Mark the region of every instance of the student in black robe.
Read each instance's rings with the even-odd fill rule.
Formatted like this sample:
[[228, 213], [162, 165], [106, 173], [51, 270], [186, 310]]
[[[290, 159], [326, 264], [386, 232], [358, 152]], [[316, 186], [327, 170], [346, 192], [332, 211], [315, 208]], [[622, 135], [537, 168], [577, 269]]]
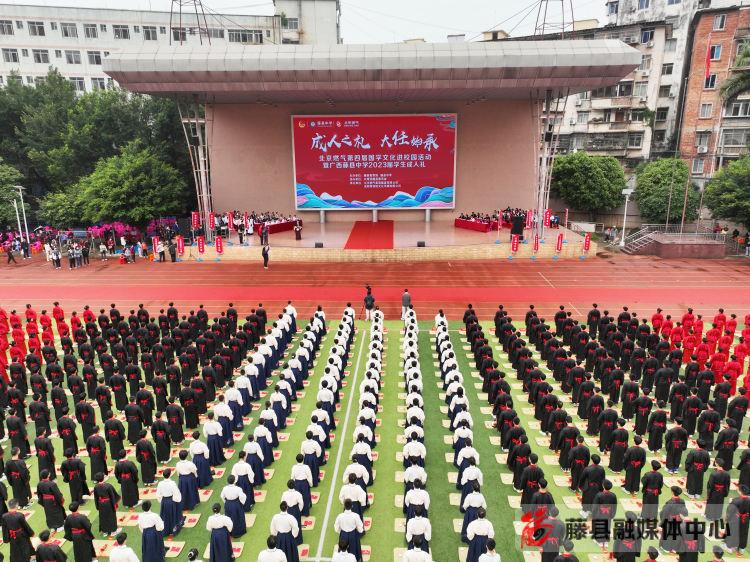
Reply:
[[581, 474], [579, 485], [582, 495], [582, 505], [581, 516], [588, 516], [592, 511], [593, 500], [602, 489], [602, 484], [605, 479], [605, 472], [604, 468], [600, 466], [601, 459], [599, 455], [595, 454], [591, 456], [591, 464], [585, 468]]
[[91, 436], [96, 425], [96, 414], [92, 405], [84, 400], [80, 400], [75, 407], [75, 415], [77, 420], [81, 426], [84, 442]]
[[615, 539], [613, 549], [614, 558], [616, 562], [635, 562], [639, 559], [642, 548], [642, 538], [638, 528], [638, 519], [636, 514], [632, 512], [626, 512], [623, 531], [615, 533]]
[[8, 512], [7, 501], [8, 503], [8, 492], [5, 483], [0, 481], [0, 516], [1, 516]]
[[95, 558], [95, 551], [93, 545], [94, 536], [91, 529], [91, 524], [89, 520], [85, 515], [78, 513], [79, 506], [78, 502], [74, 501], [69, 506], [70, 512], [65, 521], [64, 525], [65, 533], [64, 538], [73, 543], [73, 552], [75, 562], [92, 562]]
[[705, 517], [707, 521], [717, 521], [721, 519], [724, 511], [724, 502], [730, 491], [731, 483], [731, 478], [729, 472], [724, 469], [721, 459], [714, 460], [715, 469], [709, 477], [706, 490], [706, 498]]
[[194, 389], [188, 385], [184, 385], [181, 390], [179, 395], [179, 399], [184, 412], [185, 420], [185, 424], [188, 429], [194, 429], [198, 427], [199, 421], [199, 412]]
[[11, 499], [8, 503], [9, 512], [2, 516], [2, 536], [3, 542], [10, 545], [10, 562], [29, 562], [34, 552], [31, 540], [35, 533], [26, 520], [25, 516], [17, 510], [19, 506], [17, 500]]
[[94, 478], [97, 483], [94, 487], [93, 494], [95, 506], [99, 514], [99, 531], [104, 534], [110, 536], [118, 532], [116, 510], [120, 497], [111, 484], [104, 482], [104, 473], [97, 473]]
[[167, 464], [170, 459], [171, 453], [171, 440], [169, 424], [163, 419], [163, 415], [161, 412], [157, 412], [156, 417], [151, 427], [151, 434], [155, 445], [156, 451], [157, 461], [163, 464]]
[[56, 478], [55, 451], [52, 442], [48, 436], [50, 431], [41, 427], [38, 431], [38, 435], [34, 442], [36, 452], [36, 456], [38, 460], [38, 467], [40, 478], [42, 471], [46, 470], [49, 472], [50, 478], [54, 480]]
[[659, 471], [662, 465], [657, 461], [652, 459], [651, 464], [652, 470], [648, 472], [642, 477], [641, 482], [643, 487], [641, 519], [646, 520], [656, 520], [658, 515], [659, 499], [663, 485], [663, 476]]
[[58, 383], [53, 386], [53, 387], [50, 393], [51, 400], [55, 415], [56, 420], [59, 421], [63, 414], [63, 409], [68, 407], [68, 399], [62, 384]]
[[41, 542], [36, 548], [36, 562], [67, 562], [67, 555], [64, 553], [59, 545], [50, 542], [50, 531], [45, 530], [40, 533], [39, 537]]
[[112, 411], [112, 399], [110, 389], [105, 384], [104, 378], [102, 376], [98, 381], [99, 383], [94, 392], [94, 399], [99, 406], [102, 419], [107, 419]]
[[697, 500], [703, 493], [704, 474], [709, 468], [711, 459], [708, 451], [706, 450], [704, 441], [699, 438], [697, 442], [697, 448], [690, 451], [686, 457], [685, 466], [685, 471], [687, 472], [686, 491], [687, 496]]
[[100, 473], [108, 475], [107, 456], [106, 443], [103, 437], [101, 436], [99, 426], [94, 426], [92, 435], [91, 435], [86, 442], [86, 448], [89, 455], [91, 471], [93, 475]]
[[717, 434], [715, 447], [716, 457], [722, 460], [725, 467], [733, 467], [733, 458], [735, 450], [738, 448], [739, 436], [739, 432], [735, 426], [735, 422], [732, 418], [727, 418], [725, 427]]
[[602, 484], [602, 490], [595, 495], [592, 505], [592, 527], [594, 530], [594, 540], [600, 543], [608, 543], [612, 532], [612, 521], [615, 517], [618, 503], [617, 498], [611, 490], [612, 486], [611, 481], [605, 479]]
[[626, 421], [623, 417], [618, 420], [618, 428], [613, 431], [610, 439], [610, 456], [609, 469], [616, 474], [621, 472], [624, 467], [624, 455], [628, 446], [629, 432], [624, 428]]
[[134, 445], [138, 440], [143, 429], [143, 425], [145, 421], [142, 410], [136, 402], [135, 396], [132, 396], [128, 405], [123, 409], [127, 424], [127, 437], [130, 443]]
[[676, 532], [669, 532], [674, 529], [679, 529], [679, 523], [688, 516], [688, 511], [682, 498], [682, 489], [678, 486], [671, 486], [672, 497], [666, 501], [659, 515], [659, 521], [665, 531], [662, 534], [659, 545], [662, 550], [667, 551], [676, 552], [679, 541], [679, 537]]
[[176, 403], [175, 397], [170, 397], [165, 412], [170, 431], [172, 443], [179, 444], [185, 439], [183, 426], [184, 422], [184, 413], [181, 406]]
[[19, 448], [14, 447], [11, 452], [13, 458], [5, 464], [5, 474], [13, 490], [13, 497], [17, 501], [19, 506], [23, 508], [27, 506], [31, 498], [30, 479], [30, 474], [25, 462], [21, 457]]
[[63, 442], [63, 450], [72, 449], [78, 452], [78, 439], [76, 430], [78, 425], [73, 417], [70, 417], [67, 406], [62, 409], [63, 415], [59, 420], [57, 426], [58, 434], [61, 438]]
[[126, 386], [127, 382], [124, 376], [120, 374], [118, 370], [115, 370], [115, 372], [110, 378], [109, 385], [114, 395], [116, 408], [120, 411], [124, 410], [128, 403], [127, 387]]
[[639, 492], [640, 488], [641, 473], [646, 461], [646, 451], [641, 447], [642, 439], [639, 435], [634, 436], [634, 445], [628, 448], [624, 456], [623, 462], [625, 469], [625, 476], [624, 489], [629, 492], [633, 496]]
[[50, 430], [50, 420], [51, 418], [49, 409], [46, 403], [41, 401], [41, 396], [36, 393], [33, 397], [33, 401], [29, 407], [30, 418], [34, 421], [37, 435], [40, 428]]
[[124, 442], [126, 435], [125, 429], [122, 423], [119, 419], [115, 418], [112, 412], [109, 412], [109, 416], [104, 423], [104, 433], [105, 439], [109, 444], [111, 457], [114, 459], [120, 458], [120, 454], [124, 449]]
[[157, 373], [152, 382], [152, 389], [153, 387], [157, 411], [165, 411], [168, 403], [168, 391], [167, 380], [162, 374], [157, 372]]
[[142, 411], [145, 425], [150, 427], [153, 422], [153, 414], [155, 403], [153, 395], [150, 391], [145, 388], [145, 383], [141, 382], [139, 385], [139, 389], [136, 395], [136, 401]]
[[522, 509], [526, 514], [532, 507], [530, 503], [532, 496], [539, 488], [539, 483], [544, 477], [544, 471], [537, 465], [538, 457], [536, 454], [532, 453], [529, 458], [530, 464], [524, 468], [521, 478], [521, 488], [522, 492], [521, 503]]
[[139, 490], [138, 486], [139, 480], [137, 467], [132, 461], [127, 460], [125, 451], [121, 451], [119, 459], [114, 468], [114, 473], [115, 477], [121, 486], [122, 498], [123, 505], [131, 509], [135, 507], [139, 501]]
[[667, 413], [664, 409], [664, 402], [657, 402], [657, 410], [652, 411], [647, 426], [647, 431], [649, 435], [647, 446], [648, 450], [653, 453], [660, 451], [662, 447], [664, 434], [667, 430]]
[[700, 415], [697, 422], [697, 429], [699, 438], [703, 440], [706, 449], [710, 451], [714, 449], [714, 443], [715, 435], [720, 431], [721, 425], [721, 417], [715, 409], [713, 400], [709, 400], [707, 407]]
[[727, 508], [726, 518], [729, 529], [725, 542], [726, 546], [730, 549], [741, 552], [747, 547], [750, 528], [750, 490], [747, 486], [741, 485], [738, 496], [731, 500]]
[[512, 447], [508, 454], [507, 461], [508, 465], [513, 471], [513, 486], [515, 490], [521, 491], [521, 478], [524, 470], [530, 463], [531, 448], [528, 443], [528, 437], [525, 435], [521, 435], [519, 444]]
[[17, 415], [11, 415], [6, 418], [6, 424], [8, 431], [8, 435], [10, 439], [12, 446], [19, 449], [21, 457], [26, 458], [30, 455], [30, 450], [25, 423]]
[[79, 503], [84, 503], [83, 496], [91, 495], [87, 484], [86, 467], [82, 460], [77, 457], [77, 450], [71, 448], [65, 450], [66, 459], [61, 463], [61, 472], [63, 479], [69, 486], [72, 501]]
[[41, 480], [37, 486], [37, 494], [40, 503], [44, 509], [47, 527], [50, 529], [62, 530], [66, 516], [64, 506], [64, 498], [56, 483], [49, 479], [50, 475], [48, 471], [44, 470], [41, 474]]
[[665, 445], [667, 453], [666, 458], [666, 464], [667, 472], [673, 474], [677, 474], [680, 464], [683, 451], [687, 448], [688, 442], [688, 433], [682, 426], [682, 420], [678, 418], [675, 421], [676, 425], [665, 433]]
[[579, 486], [580, 478], [583, 471], [589, 464], [591, 455], [589, 450], [585, 443], [584, 436], [579, 436], [577, 440], [577, 444], [569, 453], [570, 476], [571, 480], [570, 487], [570, 491], [579, 491]]
[[147, 432], [143, 429], [140, 434], [140, 439], [137, 441], [135, 450], [136, 454], [136, 458], [141, 467], [141, 479], [144, 485], [150, 485], [154, 484], [157, 469], [156, 456], [152, 443], [146, 438]]

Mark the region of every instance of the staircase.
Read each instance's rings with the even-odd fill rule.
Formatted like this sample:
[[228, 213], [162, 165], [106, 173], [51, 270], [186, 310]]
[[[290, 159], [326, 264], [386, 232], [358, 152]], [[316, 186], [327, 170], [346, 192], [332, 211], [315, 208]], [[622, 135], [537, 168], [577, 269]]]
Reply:
[[[645, 248], [646, 248], [653, 243], [653, 234], [654, 234], [660, 231], [658, 225], [644, 225], [641, 229], [629, 235], [625, 239], [625, 246], [620, 248], [622, 252], [629, 255], [634, 255], [644, 253]], [[662, 232], [664, 227], [661, 226]]]

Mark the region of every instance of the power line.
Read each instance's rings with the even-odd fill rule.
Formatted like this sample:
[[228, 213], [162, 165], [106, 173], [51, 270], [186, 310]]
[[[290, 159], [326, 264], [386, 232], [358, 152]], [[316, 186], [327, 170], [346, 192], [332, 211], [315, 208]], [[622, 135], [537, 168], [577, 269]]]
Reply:
[[[538, 6], [541, 0], [537, 0], [532, 4], [524, 8], [505, 19], [493, 25], [489, 29], [491, 30], [497, 27], [506, 23], [524, 12], [529, 9], [532, 9]], [[470, 41], [482, 35], [482, 32], [480, 32], [467, 40]]]

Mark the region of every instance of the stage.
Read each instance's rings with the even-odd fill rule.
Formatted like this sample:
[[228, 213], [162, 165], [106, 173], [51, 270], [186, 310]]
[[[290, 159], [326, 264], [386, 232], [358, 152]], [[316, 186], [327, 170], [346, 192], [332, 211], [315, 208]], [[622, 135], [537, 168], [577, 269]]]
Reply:
[[[555, 257], [573, 259], [596, 254], [597, 246], [592, 240], [588, 253], [583, 250], [584, 237], [565, 228], [547, 229], [546, 239], [540, 241], [538, 252], [534, 252], [532, 235], [527, 234], [527, 240], [520, 244], [517, 252], [511, 252], [510, 229], [485, 233], [470, 230], [455, 228], [452, 222], [396, 221], [380, 221], [372, 226], [389, 223], [393, 228], [374, 228], [371, 237], [364, 245], [361, 236], [355, 249], [351, 249], [352, 230], [363, 227], [363, 221], [352, 222], [304, 223], [301, 240], [296, 240], [293, 230], [269, 235], [272, 261], [374, 261], [378, 262], [401, 261], [516, 259], [551, 259]], [[260, 240], [257, 234], [240, 246], [237, 234], [233, 233], [225, 242], [223, 255], [217, 255], [213, 246], [207, 245], [205, 255], [199, 256], [196, 246], [186, 248], [184, 259], [260, 260]], [[562, 232], [565, 241], [560, 252], [556, 251], [557, 237]], [[418, 242], [425, 242], [424, 247], [418, 247]], [[322, 243], [322, 247], [315, 247], [317, 243]]]

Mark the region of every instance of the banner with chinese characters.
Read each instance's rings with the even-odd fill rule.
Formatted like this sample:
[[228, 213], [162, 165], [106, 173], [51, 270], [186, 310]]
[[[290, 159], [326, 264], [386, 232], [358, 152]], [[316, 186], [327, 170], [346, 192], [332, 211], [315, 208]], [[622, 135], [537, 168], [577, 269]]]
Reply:
[[412, 209], [451, 208], [455, 207], [456, 114], [393, 114], [389, 115], [324, 115], [292, 117], [294, 172], [297, 209], [310, 210]]
[[178, 235], [176, 238], [176, 250], [178, 255], [183, 255], [185, 249], [184, 240], [183, 236]]

